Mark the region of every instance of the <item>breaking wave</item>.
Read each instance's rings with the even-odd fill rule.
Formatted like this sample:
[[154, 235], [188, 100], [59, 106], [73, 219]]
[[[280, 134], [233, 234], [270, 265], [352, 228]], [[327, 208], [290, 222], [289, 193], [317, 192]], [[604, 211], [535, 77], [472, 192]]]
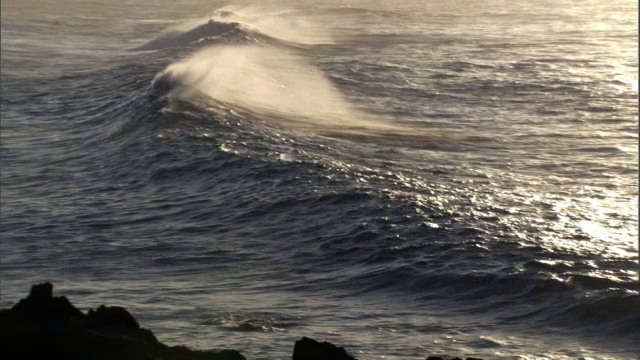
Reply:
[[177, 100], [216, 106], [222, 105], [242, 113], [249, 113], [272, 125], [278, 125], [298, 130], [326, 135], [355, 136], [427, 136], [424, 132], [398, 125], [357, 110], [345, 99], [320, 70], [292, 51], [269, 47], [245, 45], [241, 46], [211, 46], [198, 51], [185, 59], [171, 64], [154, 78], [154, 86], [168, 91], [170, 97]]

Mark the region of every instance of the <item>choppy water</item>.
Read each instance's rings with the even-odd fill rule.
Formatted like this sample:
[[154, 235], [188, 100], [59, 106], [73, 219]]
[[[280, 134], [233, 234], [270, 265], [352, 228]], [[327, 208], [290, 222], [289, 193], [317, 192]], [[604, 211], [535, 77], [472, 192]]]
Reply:
[[357, 1], [243, 3], [199, 1], [62, 1], [2, 1], [1, 283], [3, 308], [25, 295], [30, 284], [47, 279], [84, 309], [105, 303], [126, 306], [163, 341], [201, 348], [235, 347], [251, 358], [288, 358], [294, 340], [304, 335], [344, 345], [361, 359], [417, 359], [432, 354], [510, 358], [636, 358], [640, 352], [640, 304], [638, 274], [638, 7], [636, 1]]

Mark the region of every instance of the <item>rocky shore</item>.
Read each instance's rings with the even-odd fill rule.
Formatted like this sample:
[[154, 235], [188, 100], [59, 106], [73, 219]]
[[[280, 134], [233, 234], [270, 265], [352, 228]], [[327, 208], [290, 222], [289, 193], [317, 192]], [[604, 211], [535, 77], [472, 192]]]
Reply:
[[[242, 360], [246, 359], [239, 351], [228, 349], [203, 351], [190, 349], [184, 346], [170, 346], [160, 343], [151, 331], [141, 327], [132, 315], [125, 308], [114, 306], [102, 306], [84, 313], [72, 305], [66, 297], [53, 297], [53, 284], [45, 283], [32, 286], [27, 298], [21, 300], [10, 309], [0, 310], [0, 359], [13, 360], [54, 358], [60, 359], [125, 360]], [[356, 360], [345, 349], [326, 342], [321, 342], [304, 337], [294, 343], [292, 360]], [[431, 356], [426, 360], [446, 360], [445, 358]], [[451, 360], [462, 360], [457, 357]], [[466, 360], [480, 360], [468, 358]]]

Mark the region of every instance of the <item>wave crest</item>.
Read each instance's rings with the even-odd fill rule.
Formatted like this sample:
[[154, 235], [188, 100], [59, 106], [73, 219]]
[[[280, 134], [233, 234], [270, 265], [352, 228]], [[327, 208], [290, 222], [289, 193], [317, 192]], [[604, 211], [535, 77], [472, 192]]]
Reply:
[[327, 44], [332, 42], [332, 37], [327, 29], [323, 29], [308, 18], [298, 14], [292, 14], [284, 12], [271, 12], [249, 8], [242, 10], [228, 7], [217, 10], [211, 17], [193, 22], [188, 22], [165, 30], [158, 36], [147, 43], [135, 49], [138, 50], [158, 50], [168, 48], [185, 46], [208, 39], [220, 38], [232, 40], [246, 40], [250, 42], [268, 43], [289, 46], [303, 46]]
[[165, 31], [160, 35], [147, 43], [137, 48], [136, 50], [157, 50], [174, 47], [185, 46], [198, 41], [209, 38], [216, 37], [229, 33], [239, 28], [240, 24], [231, 22], [218, 22], [213, 20], [209, 20], [206, 22], [198, 25], [186, 31], [174, 30]]

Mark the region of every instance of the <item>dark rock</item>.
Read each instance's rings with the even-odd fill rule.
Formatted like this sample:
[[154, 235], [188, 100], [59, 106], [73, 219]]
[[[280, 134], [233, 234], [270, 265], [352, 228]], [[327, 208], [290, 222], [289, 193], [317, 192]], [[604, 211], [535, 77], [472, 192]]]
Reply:
[[[0, 310], [0, 359], [18, 360], [29, 359], [59, 358], [73, 360], [89, 359], [98, 360], [246, 360], [237, 350], [207, 351], [195, 351], [183, 346], [168, 346], [159, 342], [150, 330], [142, 328], [136, 320], [126, 309], [116, 306], [101, 306], [94, 310], [89, 310], [86, 315], [72, 305], [66, 297], [53, 297], [53, 285], [49, 283], [33, 285], [27, 298], [21, 300], [10, 309]], [[308, 337], [304, 337], [295, 343], [292, 360], [357, 360], [344, 349], [327, 342], [321, 343]], [[427, 360], [445, 360], [445, 358], [431, 355]], [[450, 360], [463, 360], [459, 358], [445, 357]], [[465, 360], [483, 360], [469, 357]]]
[[328, 342], [321, 343], [315, 340], [305, 337], [295, 343], [293, 354], [293, 360], [355, 360], [357, 359], [348, 354], [344, 348], [336, 346]]
[[235, 350], [211, 351], [195, 351], [181, 346], [171, 347], [158, 342], [152, 332], [141, 327], [132, 315], [123, 308], [102, 306], [95, 310], [90, 310], [86, 315], [76, 308], [64, 297], [53, 297], [53, 286], [48, 283], [33, 286], [28, 297], [20, 301], [10, 309], [0, 310], [0, 359], [10, 359], [14, 360], [47, 358], [109, 360], [146, 360], [159, 359], [170, 360], [174, 359], [187, 360], [246, 360], [243, 356]]
[[52, 295], [53, 285], [49, 283], [44, 283], [32, 286], [29, 296], [25, 299], [20, 300], [17, 304], [12, 307], [10, 314], [17, 319], [25, 323], [32, 323], [30, 324], [57, 321], [67, 321], [73, 318], [78, 318], [83, 316], [82, 312], [76, 308], [64, 297], [54, 298]]
[[124, 308], [115, 306], [109, 307], [103, 305], [95, 310], [89, 310], [87, 316], [87, 320], [90, 325], [96, 327], [113, 327], [131, 329], [139, 329], [140, 327], [138, 323], [132, 315]]
[[32, 287], [28, 298], [44, 301], [52, 299], [53, 295], [53, 285], [47, 282], [46, 283], [34, 285]]

